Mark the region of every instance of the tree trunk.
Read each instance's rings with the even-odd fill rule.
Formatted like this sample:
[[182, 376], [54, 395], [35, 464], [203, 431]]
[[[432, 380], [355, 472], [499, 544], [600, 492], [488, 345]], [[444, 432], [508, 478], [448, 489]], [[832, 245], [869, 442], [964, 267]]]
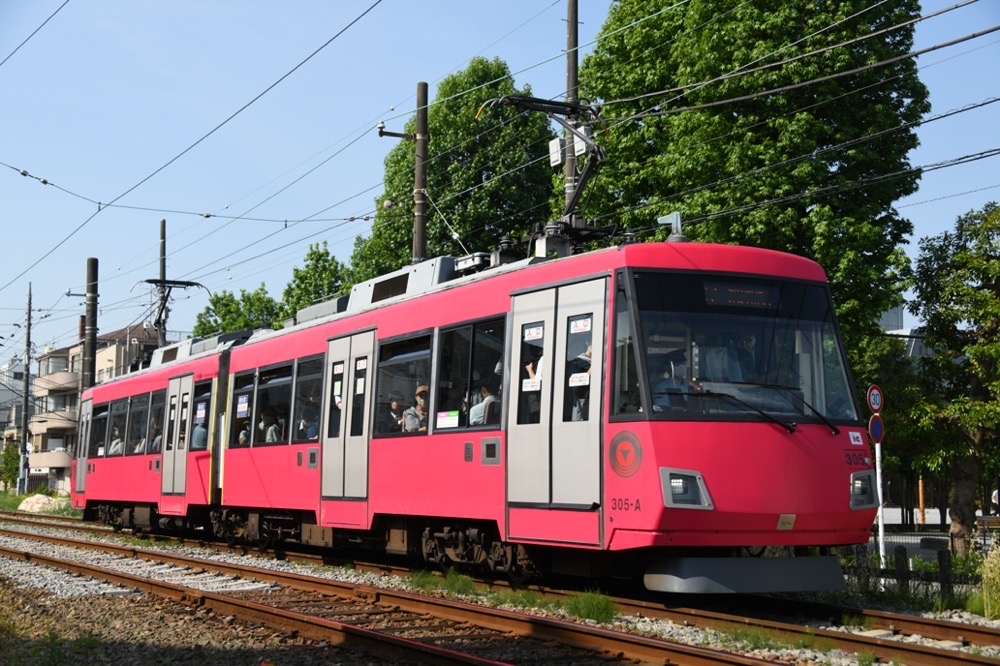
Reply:
[[963, 556], [967, 554], [975, 525], [975, 511], [980, 465], [978, 458], [970, 453], [953, 462], [952, 467], [952, 484], [949, 503], [950, 507], [949, 512], [951, 523], [950, 532], [954, 555]]

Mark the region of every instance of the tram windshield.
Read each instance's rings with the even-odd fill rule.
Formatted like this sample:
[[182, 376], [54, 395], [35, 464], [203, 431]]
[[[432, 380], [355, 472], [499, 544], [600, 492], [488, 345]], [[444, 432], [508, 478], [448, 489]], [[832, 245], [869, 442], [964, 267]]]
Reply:
[[858, 415], [826, 286], [770, 279], [656, 272], [637, 272], [633, 273], [641, 346], [649, 389], [647, 409], [656, 418], [693, 418], [768, 419], [788, 426], [801, 421], [857, 421]]

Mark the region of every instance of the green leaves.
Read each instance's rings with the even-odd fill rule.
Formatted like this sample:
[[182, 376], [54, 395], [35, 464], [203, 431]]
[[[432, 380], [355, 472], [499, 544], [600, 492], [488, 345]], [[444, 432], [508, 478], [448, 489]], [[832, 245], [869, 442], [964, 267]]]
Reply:
[[[507, 66], [502, 60], [477, 57], [464, 70], [441, 81], [428, 111], [428, 129], [427, 188], [430, 201], [427, 217], [427, 256], [462, 255], [468, 252], [495, 250], [500, 237], [506, 233], [516, 238], [526, 234], [535, 222], [545, 222], [549, 217], [548, 204], [553, 194], [551, 169], [547, 161], [548, 141], [554, 136], [543, 113], [519, 113], [510, 107], [496, 106], [484, 110], [477, 121], [476, 114], [486, 100], [512, 94], [530, 94], [530, 89], [516, 89]], [[403, 139], [390, 150], [385, 161], [385, 191], [376, 203], [376, 214], [370, 237], [357, 239], [351, 261], [350, 282], [358, 282], [375, 277], [410, 264], [412, 253], [412, 201], [414, 177], [414, 142]], [[415, 120], [409, 120], [404, 131], [411, 134], [415, 129]]]
[[[593, 189], [590, 216], [601, 215], [628, 228], [649, 228], [659, 215], [680, 210], [688, 222], [686, 232], [692, 240], [760, 246], [812, 257], [827, 270], [849, 349], [855, 350], [862, 336], [876, 332], [879, 314], [899, 300], [908, 267], [900, 248], [913, 226], [895, 212], [893, 202], [915, 190], [918, 174], [881, 178], [908, 167], [907, 153], [917, 144], [913, 129], [879, 133], [918, 119], [928, 109], [927, 92], [907, 59], [886, 71], [873, 69], [819, 83], [800, 84], [907, 53], [912, 43], [913, 27], [812, 55], [806, 55], [919, 15], [918, 3], [912, 0], [872, 8], [861, 0], [833, 3], [694, 0], [643, 22], [639, 20], [674, 3], [624, 0], [613, 4], [596, 50], [581, 65], [581, 95], [604, 103], [602, 114], [609, 129], [601, 138], [609, 160]], [[690, 106], [721, 103], [696, 110]]]
[[197, 337], [203, 337], [225, 332], [261, 328], [281, 327], [281, 307], [268, 294], [263, 282], [253, 293], [241, 289], [238, 297], [226, 290], [212, 294], [209, 298], [209, 304], [204, 311], [197, 315], [193, 333]]

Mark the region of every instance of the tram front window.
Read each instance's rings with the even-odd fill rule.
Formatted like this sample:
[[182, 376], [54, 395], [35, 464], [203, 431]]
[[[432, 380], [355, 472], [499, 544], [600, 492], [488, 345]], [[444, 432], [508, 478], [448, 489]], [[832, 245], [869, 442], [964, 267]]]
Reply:
[[820, 421], [857, 421], [858, 414], [848, 380], [845, 361], [827, 289], [821, 285], [753, 278], [636, 272], [634, 280], [640, 330], [654, 418], [753, 420], [763, 417], [799, 422]]

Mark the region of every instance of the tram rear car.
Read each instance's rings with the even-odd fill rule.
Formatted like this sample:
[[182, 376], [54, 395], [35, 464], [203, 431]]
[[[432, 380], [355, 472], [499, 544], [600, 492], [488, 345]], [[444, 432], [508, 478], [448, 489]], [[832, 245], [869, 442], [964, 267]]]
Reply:
[[[163, 415], [164, 427], [189, 432], [201, 413], [211, 428], [205, 470], [172, 483], [143, 476], [141, 493], [121, 482], [119, 512], [143, 505], [156, 518], [187, 507], [187, 522], [228, 538], [268, 546], [284, 539], [322, 545], [363, 543], [437, 564], [465, 563], [525, 577], [538, 570], [611, 576], [641, 574], [650, 589], [687, 592], [819, 589], [843, 584], [829, 547], [867, 542], [876, 504], [872, 462], [822, 268], [806, 259], [751, 248], [681, 243], [630, 245], [561, 259], [524, 261], [458, 277], [452, 258], [433, 260], [355, 287], [348, 302], [282, 331], [259, 332], [199, 361], [173, 361], [152, 372], [176, 382], [214, 357], [219, 378], [200, 412], [193, 392], [177, 394], [176, 410]], [[92, 428], [88, 446], [78, 451], [76, 505], [106, 505], [89, 476], [106, 462]], [[123, 397], [143, 390], [141, 374], [110, 383]], [[98, 387], [85, 396], [85, 410], [115, 409]], [[427, 402], [407, 419], [399, 418], [425, 387]], [[783, 557], [752, 557], [773, 546], [787, 550]]]

